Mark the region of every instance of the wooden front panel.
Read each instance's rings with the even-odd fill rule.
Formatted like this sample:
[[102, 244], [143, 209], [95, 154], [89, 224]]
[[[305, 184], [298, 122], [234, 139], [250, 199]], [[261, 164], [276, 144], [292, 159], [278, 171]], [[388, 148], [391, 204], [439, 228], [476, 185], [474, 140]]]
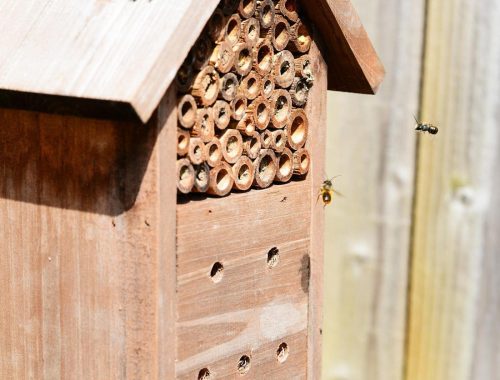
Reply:
[[[232, 195], [221, 199], [210, 198], [177, 205], [177, 285], [178, 307], [177, 336], [177, 378], [182, 379], [197, 379], [201, 370], [206, 368], [218, 379], [239, 378], [238, 364], [241, 357], [246, 354], [250, 359], [250, 369], [244, 378], [255, 379], [305, 379], [307, 374], [307, 346], [310, 237], [311, 227], [311, 182], [310, 179], [264, 190]], [[274, 248], [279, 249], [279, 262], [271, 269], [268, 262], [269, 251]], [[282, 363], [278, 360], [277, 351], [282, 342], [288, 346], [288, 358]], [[211, 272], [215, 262], [223, 265], [222, 277], [212, 279]]]

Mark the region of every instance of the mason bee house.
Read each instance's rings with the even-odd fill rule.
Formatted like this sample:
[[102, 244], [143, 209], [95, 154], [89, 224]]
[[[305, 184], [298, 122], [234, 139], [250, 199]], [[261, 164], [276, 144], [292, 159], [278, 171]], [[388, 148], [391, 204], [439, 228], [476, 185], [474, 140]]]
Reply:
[[6, 31], [0, 38], [0, 236], [2, 255], [0, 274], [5, 297], [0, 313], [0, 378], [93, 379], [318, 379], [320, 375], [323, 234], [323, 204], [316, 199], [324, 178], [327, 89], [373, 94], [383, 78], [383, 69], [351, 5], [347, 1], [317, 0], [298, 2], [292, 0], [156, 1], [40, 1], [28, 7], [11, 0], [0, 4], [0, 20]]

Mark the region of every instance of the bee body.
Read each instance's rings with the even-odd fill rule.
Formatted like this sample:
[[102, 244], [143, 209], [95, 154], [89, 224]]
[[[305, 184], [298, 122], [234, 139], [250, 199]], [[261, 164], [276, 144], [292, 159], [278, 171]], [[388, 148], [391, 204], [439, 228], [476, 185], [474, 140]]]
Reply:
[[421, 132], [425, 133], [426, 132], [430, 134], [435, 135], [437, 134], [439, 130], [438, 127], [428, 123], [420, 123], [414, 115], [415, 122], [416, 120], [416, 125], [415, 129], [417, 132]]
[[332, 184], [333, 179], [329, 180], [325, 180], [320, 188], [318, 198], [319, 200], [320, 196], [323, 202], [324, 206], [325, 207], [331, 204], [333, 200], [333, 196], [336, 191], [333, 187], [333, 182]]

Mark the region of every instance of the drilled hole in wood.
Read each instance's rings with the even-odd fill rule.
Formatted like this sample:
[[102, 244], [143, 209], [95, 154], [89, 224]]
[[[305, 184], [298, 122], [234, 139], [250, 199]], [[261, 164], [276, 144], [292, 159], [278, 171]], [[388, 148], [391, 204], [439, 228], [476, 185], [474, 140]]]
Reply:
[[223, 84], [222, 85], [224, 94], [225, 93], [228, 98], [232, 98], [236, 95], [237, 89], [238, 84], [237, 79], [235, 76], [225, 76], [223, 80]]
[[244, 375], [248, 373], [250, 369], [251, 364], [249, 356], [245, 355], [243, 355], [240, 359], [237, 366], [238, 370], [238, 372], [242, 375]]
[[265, 181], [269, 180], [271, 176], [274, 177], [275, 171], [273, 167], [273, 161], [271, 157], [266, 155], [267, 156], [264, 156], [260, 162], [259, 169], [258, 167], [260, 177], [264, 179]]
[[203, 368], [203, 369], [199, 371], [198, 378], [198, 380], [211, 380], [212, 378], [211, 372], [210, 372], [208, 368]]
[[278, 362], [280, 363], [284, 363], [287, 359], [289, 355], [289, 349], [287, 344], [285, 343], [281, 343], [278, 348], [277, 352], [276, 353]]
[[248, 165], [244, 164], [240, 167], [240, 168], [238, 172], [238, 181], [241, 182], [246, 182], [250, 176], [250, 168]]
[[261, 148], [261, 146], [259, 138], [256, 136], [255, 136], [251, 138], [249, 145], [249, 149], [252, 156], [256, 156], [260, 150]]
[[212, 162], [216, 162], [222, 158], [222, 154], [218, 145], [216, 144], [212, 144], [211, 146], [210, 144], [208, 151], [209, 157]]
[[255, 4], [254, 0], [243, 0], [242, 9], [246, 15], [250, 15], [253, 14], [255, 8]]
[[258, 38], [258, 31], [257, 27], [253, 24], [252, 24], [249, 26], [248, 35], [249, 40], [254, 41]]
[[286, 1], [285, 2], [285, 7], [288, 12], [293, 13], [297, 11], [296, 0], [288, 0]]
[[266, 79], [264, 83], [264, 95], [267, 99], [268, 98], [272, 95], [272, 91], [274, 90], [273, 81], [270, 79]]
[[218, 84], [218, 76], [211, 74], [204, 76], [202, 83], [206, 99], [214, 99], [217, 97], [218, 89], [219, 89]]
[[305, 154], [304, 154], [300, 156], [300, 165], [302, 170], [306, 171], [309, 167], [309, 156]]
[[274, 247], [270, 249], [267, 255], [267, 263], [268, 267], [272, 269], [278, 265], [280, 260], [279, 249], [276, 247]]
[[270, 131], [267, 130], [263, 132], [261, 136], [262, 142], [262, 143], [265, 147], [269, 147], [271, 145], [272, 141], [272, 135]]
[[240, 98], [239, 100], [238, 98], [235, 104], [235, 108], [234, 112], [236, 116], [241, 118], [245, 112], [245, 102], [243, 98]]
[[281, 155], [279, 159], [279, 168], [280, 173], [283, 177], [287, 177], [292, 172], [293, 168], [293, 164], [292, 160], [289, 156], [285, 155]]
[[311, 44], [312, 40], [312, 39], [307, 28], [304, 24], [301, 24], [298, 29], [297, 32], [298, 37], [297, 38], [298, 43], [302, 46], [307, 46]]
[[238, 153], [239, 149], [239, 142], [237, 137], [233, 136], [230, 136], [227, 142], [226, 149], [226, 150], [229, 156], [233, 156], [233, 155]]
[[214, 263], [210, 272], [210, 276], [212, 280], [214, 283], [218, 283], [222, 280], [223, 276], [224, 269], [223, 265], [219, 262], [215, 262], [217, 263]]

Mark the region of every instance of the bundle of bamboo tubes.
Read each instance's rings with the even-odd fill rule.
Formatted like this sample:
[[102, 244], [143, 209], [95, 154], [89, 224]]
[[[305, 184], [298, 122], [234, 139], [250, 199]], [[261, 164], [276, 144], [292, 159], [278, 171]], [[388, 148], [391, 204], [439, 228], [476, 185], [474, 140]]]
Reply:
[[185, 194], [193, 192], [206, 193], [222, 196], [234, 190], [245, 191], [252, 187], [266, 188], [275, 183], [287, 183], [295, 176], [304, 176], [309, 172], [310, 156], [305, 147], [309, 126], [305, 108], [314, 79], [308, 54], [312, 41], [308, 28], [301, 18], [296, 0], [222, 0], [177, 74], [176, 83], [179, 95], [178, 108], [178, 140], [177, 183], [178, 191]]

